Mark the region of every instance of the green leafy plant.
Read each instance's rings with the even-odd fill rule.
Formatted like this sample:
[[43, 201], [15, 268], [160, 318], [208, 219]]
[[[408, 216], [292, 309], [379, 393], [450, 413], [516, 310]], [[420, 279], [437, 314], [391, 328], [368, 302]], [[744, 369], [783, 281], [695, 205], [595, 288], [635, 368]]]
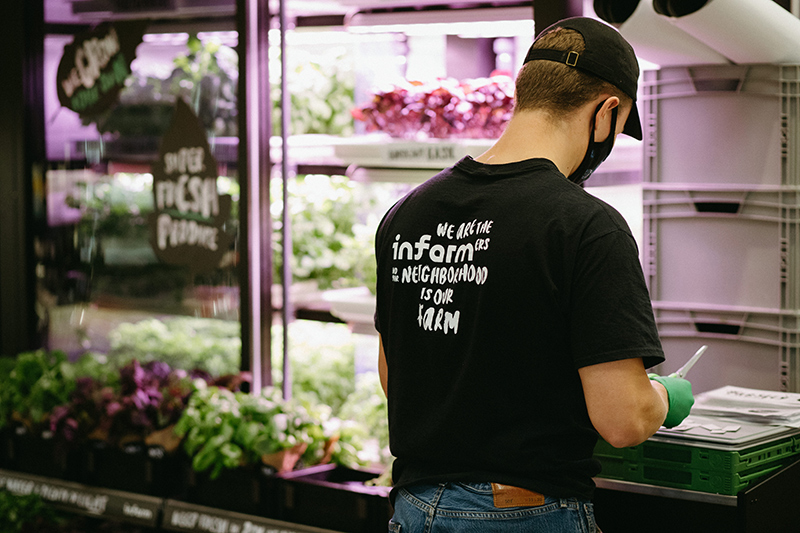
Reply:
[[47, 426], [47, 418], [53, 409], [67, 401], [70, 393], [74, 389], [76, 374], [80, 368], [71, 364], [62, 350], [48, 351], [43, 349], [22, 353], [17, 356], [13, 367], [8, 372], [0, 386], [0, 427], [4, 427], [14, 421], [22, 423], [31, 430], [38, 431]]
[[[367, 436], [363, 445], [360, 459], [365, 462], [376, 463], [387, 465], [391, 464], [392, 458], [389, 447], [388, 411], [387, 400], [380, 383], [378, 372], [367, 372], [358, 375], [356, 379], [355, 390], [347, 399], [340, 410], [339, 415], [341, 419], [358, 421], [364, 426]], [[367, 441], [373, 442], [371, 447], [367, 445]]]
[[53, 531], [58, 525], [61, 518], [44, 502], [40, 496], [34, 494], [26, 495], [17, 495], [5, 490], [0, 490], [0, 529], [0, 533], [22, 533], [30, 531]]
[[146, 217], [153, 209], [152, 176], [142, 174], [118, 173], [113, 176], [105, 176], [94, 182], [80, 182], [75, 194], [67, 198], [67, 205], [83, 210], [80, 232], [93, 235], [99, 233], [105, 236], [119, 236], [146, 240], [148, 236]]
[[[310, 405], [322, 404], [330, 407], [333, 416], [337, 415], [342, 405], [355, 389], [355, 345], [349, 330], [346, 325], [308, 321], [295, 321], [289, 325], [289, 340], [291, 368], [292, 395]], [[276, 387], [281, 387], [283, 374], [283, 340], [282, 327], [275, 325], [272, 332], [273, 378]]]
[[[308, 405], [322, 404], [330, 407], [333, 415], [337, 414], [342, 405], [354, 391], [355, 369], [355, 347], [346, 326], [338, 324], [315, 323], [308, 321], [297, 321], [290, 325], [290, 344], [292, 396], [301, 399]], [[283, 374], [282, 345], [282, 335], [280, 326], [273, 326], [273, 353], [275, 357], [273, 363], [273, 379], [277, 387], [281, 386]]]
[[187, 370], [197, 369], [204, 370], [214, 376], [233, 374], [239, 372], [241, 357], [241, 332], [239, 322], [213, 319], [186, 317], [178, 317], [164, 320], [153, 318], [134, 323], [123, 323], [109, 333], [110, 348], [109, 359], [126, 362], [135, 359], [143, 364], [152, 361], [159, 361], [167, 364], [171, 367]]
[[97, 120], [99, 132], [133, 137], [150, 136], [160, 137], [169, 125], [176, 97], [181, 97], [191, 105], [210, 134], [218, 136], [237, 136], [237, 110], [238, 56], [233, 48], [213, 41], [202, 41], [195, 35], [190, 35], [185, 52], [177, 56], [172, 63], [174, 67], [168, 74], [158, 75], [134, 71], [120, 95], [120, 104]]
[[303, 462], [308, 465], [323, 463], [332, 463], [352, 468], [369, 465], [374, 462], [370, 456], [369, 452], [364, 453], [370, 439], [369, 428], [360, 421], [351, 419], [343, 419], [332, 415], [332, 411], [329, 406], [322, 404], [307, 404], [303, 403], [315, 419], [320, 420], [320, 424], [309, 429], [312, 439], [303, 456]]
[[[289, 335], [293, 397], [302, 402], [318, 421], [325, 433], [314, 441], [320, 444], [332, 436], [338, 436], [338, 440], [327, 451], [310, 445], [303, 459], [309, 463], [317, 463], [326, 452], [331, 462], [351, 467], [379, 464], [386, 465], [391, 464], [391, 455], [388, 448], [388, 413], [385, 397], [376, 372], [366, 372], [355, 375], [355, 342], [347, 325], [295, 320], [290, 325]], [[280, 326], [273, 326], [273, 381], [279, 386], [282, 376], [282, 331]]]
[[[342, 176], [305, 175], [289, 181], [289, 186], [292, 238], [292, 251], [291, 262], [293, 281], [315, 280], [321, 289], [367, 286], [374, 291], [375, 279], [374, 234], [383, 213], [404, 191], [406, 187], [387, 184], [365, 186]], [[283, 202], [277, 200], [272, 207], [275, 279], [280, 279], [282, 251], [282, 239], [281, 235]], [[282, 182], [274, 179], [271, 183], [271, 197], [282, 198]]]
[[[354, 131], [354, 122], [350, 112], [354, 105], [355, 91], [355, 71], [348, 55], [337, 47], [320, 53], [310, 54], [295, 49], [289, 56], [287, 87], [290, 97], [290, 135], [310, 134], [351, 135]], [[271, 59], [270, 67], [271, 81], [271, 99], [273, 103], [272, 125], [274, 135], [281, 135], [280, 82], [281, 69], [280, 54], [275, 54]]]
[[276, 389], [266, 389], [256, 394], [237, 392], [196, 382], [196, 389], [190, 398], [188, 405], [175, 427], [175, 433], [184, 438], [184, 449], [192, 459], [192, 467], [199, 472], [209, 471], [211, 479], [218, 477], [222, 470], [257, 464], [264, 460], [264, 456], [309, 443], [310, 439], [309, 429], [317, 424], [303, 407], [295, 403], [281, 401]]
[[8, 356], [0, 356], [0, 428], [2, 428], [4, 424], [4, 418], [5, 410], [8, 406], [5, 401], [5, 397], [4, 392], [8, 393], [6, 385], [9, 382], [11, 373], [14, 369], [16, 365], [16, 358]]

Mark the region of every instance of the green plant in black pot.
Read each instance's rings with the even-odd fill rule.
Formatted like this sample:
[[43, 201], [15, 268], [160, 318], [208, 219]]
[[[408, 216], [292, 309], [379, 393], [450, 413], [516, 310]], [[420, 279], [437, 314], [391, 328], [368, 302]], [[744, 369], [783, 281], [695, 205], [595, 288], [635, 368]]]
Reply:
[[3, 414], [3, 422], [9, 430], [7, 459], [15, 469], [29, 473], [77, 480], [80, 473], [80, 463], [79, 452], [66, 441], [51, 431], [50, 424], [51, 414], [68, 401], [76, 386], [78, 376], [93, 372], [100, 373], [103, 366], [97, 355], [87, 353], [75, 363], [70, 362], [62, 351], [39, 350], [20, 354], [0, 390], [0, 410]]
[[197, 372], [190, 374], [185, 371], [170, 368], [166, 363], [155, 361], [141, 364], [136, 360], [132, 360], [118, 371], [103, 378], [85, 376], [77, 378], [77, 385], [70, 395], [69, 401], [55, 408], [50, 418], [50, 429], [70, 441], [99, 440], [115, 446], [142, 441], [152, 432], [163, 429], [175, 423], [181, 414], [191, 390], [191, 380], [195, 377], [211, 378], [206, 374]]
[[224, 470], [259, 464], [267, 464], [279, 471], [291, 469], [309, 444], [309, 429], [318, 424], [302, 406], [280, 400], [276, 389], [266, 389], [257, 394], [235, 392], [196, 381], [196, 390], [191, 396], [187, 407], [175, 428], [176, 434], [183, 437], [185, 450], [192, 459], [192, 466], [196, 472], [209, 472], [210, 478], [215, 479]]
[[37, 350], [19, 354], [12, 369], [8, 372], [0, 392], [0, 426], [15, 422], [21, 424], [30, 431], [40, 431], [47, 428], [48, 416], [54, 408], [68, 401], [69, 395], [74, 388], [76, 368], [69, 362], [65, 353], [60, 351]]

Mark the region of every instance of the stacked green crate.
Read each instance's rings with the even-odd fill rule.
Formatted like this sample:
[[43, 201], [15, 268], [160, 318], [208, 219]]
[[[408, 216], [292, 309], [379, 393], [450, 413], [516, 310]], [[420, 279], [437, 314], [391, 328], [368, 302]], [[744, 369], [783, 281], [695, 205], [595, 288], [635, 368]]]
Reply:
[[730, 495], [734, 495], [757, 480], [787, 465], [797, 459], [800, 452], [800, 430], [774, 427], [774, 436], [751, 443], [735, 444], [722, 444], [700, 440], [674, 439], [665, 436], [652, 438], [637, 446], [622, 448], [615, 448], [601, 439], [596, 445], [594, 456], [602, 464], [602, 471], [599, 477], [695, 491]]

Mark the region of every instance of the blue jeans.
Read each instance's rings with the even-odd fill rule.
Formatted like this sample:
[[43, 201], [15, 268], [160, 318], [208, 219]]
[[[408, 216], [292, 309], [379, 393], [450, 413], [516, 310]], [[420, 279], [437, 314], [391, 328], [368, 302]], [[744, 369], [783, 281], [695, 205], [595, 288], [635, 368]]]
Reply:
[[395, 500], [394, 515], [389, 524], [389, 533], [442, 533], [447, 532], [470, 533], [511, 533], [515, 532], [536, 533], [599, 533], [595, 523], [592, 503], [571, 498], [563, 499], [546, 497], [543, 505], [531, 507], [494, 508], [491, 483], [470, 483], [450, 482], [436, 485], [421, 485], [400, 489]]

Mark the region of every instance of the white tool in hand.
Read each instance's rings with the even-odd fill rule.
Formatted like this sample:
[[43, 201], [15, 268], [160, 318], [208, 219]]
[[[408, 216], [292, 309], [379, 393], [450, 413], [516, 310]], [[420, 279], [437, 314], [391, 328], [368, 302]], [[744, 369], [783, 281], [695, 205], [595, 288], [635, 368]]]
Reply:
[[689, 371], [704, 353], [708, 347], [707, 345], [702, 345], [697, 351], [682, 367], [675, 372], [669, 375], [672, 377], [685, 378]]

